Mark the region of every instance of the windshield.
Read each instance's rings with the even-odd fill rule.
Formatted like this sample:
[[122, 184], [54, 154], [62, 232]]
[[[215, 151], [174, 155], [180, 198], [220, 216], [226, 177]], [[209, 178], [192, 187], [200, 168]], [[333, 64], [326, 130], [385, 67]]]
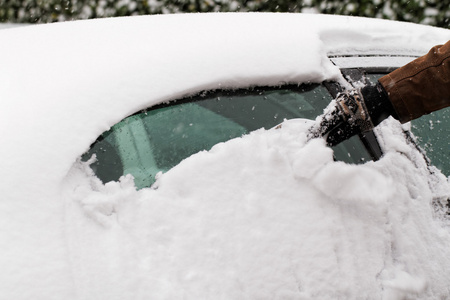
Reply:
[[[307, 86], [292, 86], [280, 88], [255, 88], [250, 90], [216, 91], [177, 101], [168, 105], [160, 105], [126, 118], [104, 133], [83, 157], [85, 161], [95, 154], [98, 160], [91, 166], [99, 178], [104, 182], [115, 180], [126, 174], [133, 174], [137, 188], [148, 187], [155, 182], [156, 173], [167, 171], [191, 155], [203, 150], [209, 150], [214, 145], [243, 135], [260, 128], [269, 129], [281, 123], [286, 119], [301, 118], [314, 119], [321, 114], [332, 98], [325, 87], [321, 85], [309, 85]], [[360, 140], [356, 137], [335, 147], [335, 157], [346, 162], [356, 163], [371, 160]]]

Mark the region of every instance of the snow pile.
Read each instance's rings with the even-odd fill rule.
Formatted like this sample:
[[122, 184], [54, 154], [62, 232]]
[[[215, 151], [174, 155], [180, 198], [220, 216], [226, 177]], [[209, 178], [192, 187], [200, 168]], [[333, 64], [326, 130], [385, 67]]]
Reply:
[[[450, 297], [448, 286], [450, 275], [450, 234], [442, 221], [436, 217], [431, 205], [433, 193], [427, 180], [425, 163], [418, 157], [414, 166], [407, 156], [418, 154], [401, 140], [386, 140], [383, 145], [388, 153], [381, 161], [358, 166], [332, 161], [332, 149], [325, 147], [323, 140], [307, 141], [305, 131], [311, 124], [303, 119], [284, 123], [281, 129], [261, 130], [216, 146], [210, 151], [193, 155], [159, 178], [154, 189], [135, 190], [130, 177], [103, 185], [93, 175], [87, 164], [76, 163], [66, 179], [64, 188], [66, 205], [65, 226], [74, 284], [79, 299], [364, 299], [430, 299]], [[449, 189], [446, 177], [440, 177], [440, 187]], [[386, 131], [401, 130], [393, 124], [382, 129]], [[403, 153], [388, 150], [403, 148]]]

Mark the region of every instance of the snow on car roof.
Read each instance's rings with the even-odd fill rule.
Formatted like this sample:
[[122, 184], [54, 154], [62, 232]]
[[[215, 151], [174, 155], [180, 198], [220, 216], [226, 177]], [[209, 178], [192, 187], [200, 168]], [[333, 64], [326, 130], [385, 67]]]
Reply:
[[[74, 158], [84, 151], [101, 133], [126, 116], [157, 103], [206, 89], [260, 85], [277, 85], [283, 83], [317, 82], [338, 77], [338, 71], [325, 56], [330, 53], [335, 54], [396, 51], [424, 53], [432, 46], [449, 38], [447, 30], [409, 24], [357, 18], [317, 15], [283, 14], [222, 14], [166, 15], [94, 20], [34, 26], [0, 32], [0, 40], [4, 40], [0, 55], [0, 83], [0, 93], [4, 101], [2, 109], [2, 136], [8, 136], [10, 147], [2, 147], [0, 155], [12, 164], [7, 170], [10, 177], [15, 173], [21, 178], [27, 173], [32, 179], [35, 175], [13, 167], [15, 156], [27, 157], [38, 155], [39, 159], [24, 164], [39, 170], [50, 159], [56, 162], [51, 172], [58, 178], [67, 171]], [[27, 138], [25, 150], [17, 147]], [[50, 150], [44, 145], [52, 145]]]
[[[88, 226], [72, 211], [76, 203], [63, 201], [62, 193], [74, 192], [88, 215], [99, 209], [107, 214], [114, 214], [110, 199], [100, 206], [89, 202], [90, 192], [83, 190], [89, 186], [61, 186], [75, 161], [99, 135], [126, 116], [149, 106], [208, 89], [245, 87], [255, 85], [278, 85], [286, 82], [295, 83], [319, 82], [339, 78], [338, 69], [328, 60], [327, 55], [381, 54], [392, 53], [403, 55], [423, 54], [432, 46], [450, 39], [449, 30], [403, 23], [335, 16], [288, 14], [211, 14], [167, 15], [81, 21], [0, 30], [0, 97], [2, 101], [0, 134], [2, 138], [0, 178], [1, 245], [3, 252], [0, 261], [3, 274], [0, 279], [0, 290], [9, 291], [11, 298], [18, 299], [21, 292], [31, 295], [54, 295], [55, 299], [71, 298], [77, 293], [89, 295], [89, 289], [76, 290], [77, 283], [89, 288], [91, 277], [86, 276], [78, 258], [83, 257], [82, 263], [91, 262], [120, 273], [134, 271], [107, 264], [114, 258], [101, 256], [102, 249], [95, 248], [94, 244], [109, 245], [109, 240], [125, 233], [112, 230], [102, 235], [100, 241], [93, 230], [83, 241], [83, 246], [94, 252], [87, 253], [76, 245], [80, 240], [77, 230]], [[111, 293], [128, 283], [111, 275], [105, 276], [118, 286], [110, 287]], [[386, 182], [370, 168], [367, 178], [374, 178], [379, 187]], [[18, 291], [23, 282], [32, 279], [32, 283], [26, 291]], [[177, 199], [183, 199], [182, 191], [165, 191], [169, 195], [174, 192]], [[383, 278], [390, 282], [395, 276], [388, 272]], [[68, 249], [77, 249], [68, 260]], [[271, 159], [271, 149], [267, 149], [266, 158]], [[188, 278], [195, 278], [195, 274], [183, 274]], [[82, 176], [72, 170], [72, 177]], [[385, 220], [382, 210], [378, 218]], [[99, 197], [109, 194], [108, 188]], [[326, 162], [331, 157], [325, 152]], [[125, 195], [128, 187], [123, 182]], [[332, 250], [332, 243], [326, 246]]]

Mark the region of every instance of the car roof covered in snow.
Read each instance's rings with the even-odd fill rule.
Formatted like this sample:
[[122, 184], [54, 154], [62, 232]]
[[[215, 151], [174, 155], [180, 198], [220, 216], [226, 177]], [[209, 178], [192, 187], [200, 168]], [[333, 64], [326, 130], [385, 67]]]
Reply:
[[[328, 60], [327, 55], [394, 53], [405, 55], [422, 55], [432, 46], [450, 39], [450, 31], [431, 27], [383, 20], [320, 15], [247, 13], [249, 14], [199, 14], [147, 16], [91, 20], [32, 26], [0, 31], [1, 48], [0, 53], [0, 93], [2, 101], [0, 134], [4, 141], [0, 151], [3, 162], [0, 177], [7, 186], [30, 180], [41, 180], [54, 183], [61, 179], [78, 156], [84, 152], [99, 135], [126, 116], [152, 105], [208, 89], [245, 87], [255, 85], [277, 85], [285, 83], [319, 82], [339, 77], [338, 69]], [[48, 178], [44, 180], [37, 175], [47, 173]], [[46, 189], [43, 181], [39, 186]]]

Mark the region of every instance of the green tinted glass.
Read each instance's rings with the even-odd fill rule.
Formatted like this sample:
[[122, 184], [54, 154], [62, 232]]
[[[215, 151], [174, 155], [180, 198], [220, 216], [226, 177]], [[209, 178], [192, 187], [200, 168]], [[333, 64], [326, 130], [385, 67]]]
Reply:
[[[277, 89], [258, 89], [215, 92], [178, 101], [172, 104], [160, 106], [138, 113], [123, 120], [104, 133], [83, 157], [85, 160], [96, 154], [97, 162], [92, 165], [93, 170], [103, 182], [113, 181], [126, 174], [133, 174], [137, 188], [149, 187], [155, 180], [155, 175], [161, 171], [165, 172], [189, 156], [203, 150], [208, 150], [217, 143], [229, 140], [260, 128], [268, 129], [281, 123], [284, 119], [301, 118], [314, 119], [319, 115], [332, 99], [326, 88], [320, 85], [312, 85], [303, 87], [293, 87]], [[356, 163], [370, 159], [359, 139], [356, 137], [335, 147], [335, 155], [337, 159]]]
[[421, 117], [421, 118], [411, 121], [411, 130], [417, 138], [417, 141], [422, 148], [433, 165], [440, 169], [446, 176], [450, 176], [450, 143], [449, 139], [450, 133], [450, 108], [447, 108]]

